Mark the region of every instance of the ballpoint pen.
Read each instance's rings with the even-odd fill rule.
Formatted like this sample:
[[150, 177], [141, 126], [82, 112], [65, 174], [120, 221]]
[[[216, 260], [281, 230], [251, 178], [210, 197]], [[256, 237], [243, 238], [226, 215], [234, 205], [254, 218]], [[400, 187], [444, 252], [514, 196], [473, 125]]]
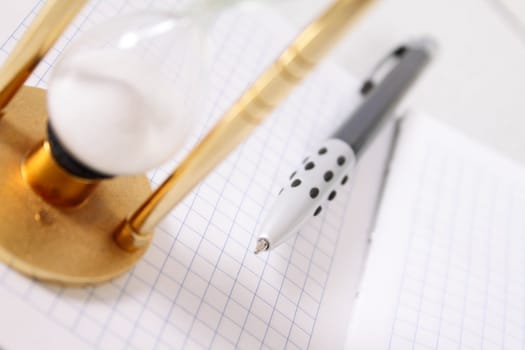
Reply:
[[347, 183], [356, 163], [366, 147], [389, 118], [388, 117], [431, 58], [435, 45], [431, 39], [422, 39], [408, 44], [399, 46], [377, 65], [371, 77], [365, 81], [360, 90], [363, 100], [361, 104], [332, 136], [315, 149], [314, 153], [305, 158], [299, 168], [290, 175], [288, 183], [280, 192], [266, 219], [261, 226], [255, 249], [256, 254], [276, 247], [285, 241], [289, 236], [298, 231], [309, 217], [319, 215], [323, 207], [323, 201], [332, 201], [337, 193], [337, 188]]

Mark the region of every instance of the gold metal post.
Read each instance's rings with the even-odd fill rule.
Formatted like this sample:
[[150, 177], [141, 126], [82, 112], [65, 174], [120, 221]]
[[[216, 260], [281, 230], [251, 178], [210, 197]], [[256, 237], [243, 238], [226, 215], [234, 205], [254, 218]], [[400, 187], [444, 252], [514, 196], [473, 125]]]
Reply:
[[35, 192], [39, 194], [44, 200], [53, 205], [64, 207], [76, 207], [84, 203], [91, 194], [100, 181], [76, 177], [65, 170], [56, 162], [52, 155], [49, 143], [46, 140], [37, 146], [26, 158], [21, 165], [22, 176]]
[[7, 59], [0, 70], [0, 111], [4, 108], [23, 84], [44, 56], [56, 41], [87, 1], [88, 0], [49, 0], [45, 4], [22, 38]]
[[115, 232], [115, 238], [121, 247], [128, 250], [133, 250], [141, 246], [142, 241], [179, 201], [183, 199], [199, 181], [200, 181], [258, 126], [257, 125], [267, 116], [316, 65], [349, 25], [354, 22], [357, 16], [373, 0], [337, 0], [316, 20], [306, 28], [269, 68], [255, 82], [226, 113], [215, 126], [189, 154], [168, 178]]

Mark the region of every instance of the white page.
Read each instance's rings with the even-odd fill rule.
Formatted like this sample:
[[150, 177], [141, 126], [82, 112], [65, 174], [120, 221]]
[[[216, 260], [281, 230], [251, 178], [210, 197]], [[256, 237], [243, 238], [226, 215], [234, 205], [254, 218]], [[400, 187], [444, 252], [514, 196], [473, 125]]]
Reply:
[[[26, 16], [31, 13], [32, 8], [36, 5], [34, 0], [21, 0], [10, 2], [8, 8], [4, 9], [5, 4], [0, 5], [0, 10], [8, 12], [8, 15], [0, 15], [1, 20], [0, 23], [0, 42], [3, 43], [7, 42], [14, 31], [19, 26], [23, 24]], [[0, 50], [0, 63], [2, 63], [7, 53], [8, 48], [5, 48], [3, 44]]]
[[[334, 255], [342, 228], [351, 191], [343, 189], [322, 215], [312, 220], [299, 235], [271, 253], [255, 256], [252, 252], [257, 233], [255, 229], [293, 167], [312, 146], [330, 133], [356, 102], [349, 91], [355, 91], [356, 82], [330, 63], [318, 70], [242, 145], [181, 203], [156, 231], [153, 243], [143, 260], [128, 274], [101, 286], [80, 289], [46, 285], [31, 280], [0, 264], [1, 310], [12, 310], [13, 305], [24, 304], [15, 318], [1, 312], [0, 319], [5, 327], [0, 334], [0, 346], [11, 349], [26, 348], [30, 345], [53, 349], [58, 342], [65, 347], [75, 348], [79, 346], [115, 349], [122, 348], [244, 348], [301, 349], [309, 347], [313, 330], [320, 327], [316, 322], [326, 289]], [[199, 131], [200, 135], [227, 109], [240, 93], [279, 52], [293, 36], [292, 31], [272, 13], [265, 11], [250, 14], [233, 10], [221, 18], [212, 33], [212, 91], [206, 107], [207, 124]], [[46, 87], [52, 66], [70, 41], [92, 24], [120, 13], [148, 7], [170, 7], [175, 1], [109, 1], [91, 1], [28, 81], [39, 87]], [[151, 173], [152, 185], [157, 185], [175, 165], [175, 161]], [[4, 54], [10, 50], [23, 31], [19, 29], [2, 46]], [[25, 328], [35, 329], [21, 336], [19, 330]], [[28, 14], [23, 29], [34, 14]]]
[[372, 248], [349, 332], [348, 349], [408, 349], [505, 348], [514, 349], [523, 347], [525, 320], [525, 177], [525, 169], [485, 148], [429, 118], [421, 117], [409, 117], [404, 123], [392, 163], [372, 242]]
[[354, 302], [368, 251], [370, 233], [375, 221], [379, 199], [385, 178], [385, 173], [388, 160], [391, 155], [392, 145], [396, 132], [396, 122], [390, 122], [385, 126], [359, 159], [351, 184], [351, 197], [345, 210], [345, 218], [338, 240], [323, 300], [318, 313], [316, 325], [310, 345], [312, 349], [342, 349], [345, 343], [349, 321], [354, 308]]

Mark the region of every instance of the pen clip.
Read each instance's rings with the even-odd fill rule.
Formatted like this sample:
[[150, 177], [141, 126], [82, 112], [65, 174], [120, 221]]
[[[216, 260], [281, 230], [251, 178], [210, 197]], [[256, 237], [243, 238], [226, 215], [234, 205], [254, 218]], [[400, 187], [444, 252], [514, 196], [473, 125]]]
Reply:
[[360, 91], [361, 95], [365, 96], [369, 94], [380, 81], [398, 64], [400, 59], [404, 56], [408, 49], [407, 45], [401, 45], [393, 50], [376, 64], [372, 70], [368, 77], [361, 86]]

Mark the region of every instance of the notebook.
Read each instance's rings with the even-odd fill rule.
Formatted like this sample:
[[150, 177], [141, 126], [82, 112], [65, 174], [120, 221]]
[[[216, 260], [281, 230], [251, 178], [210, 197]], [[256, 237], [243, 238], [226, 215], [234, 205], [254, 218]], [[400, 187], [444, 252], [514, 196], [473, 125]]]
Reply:
[[[269, 119], [204, 181], [167, 218], [156, 231], [153, 243], [143, 260], [127, 274], [106, 284], [83, 288], [70, 288], [33, 281], [0, 264], [0, 348], [204, 349], [383, 349], [516, 348], [522, 345], [525, 316], [525, 242], [523, 212], [525, 201], [524, 169], [426, 116], [413, 113], [384, 129], [360, 160], [351, 184], [320, 216], [312, 218], [298, 235], [271, 253], [255, 256], [252, 252], [257, 235], [257, 228], [297, 161], [331, 132], [358, 103], [357, 80], [332, 63], [326, 62], [287, 99]], [[204, 122], [178, 157], [148, 175], [153, 187], [159, 184], [185, 153], [292, 38], [294, 32], [279, 16], [267, 9], [234, 8], [221, 15], [211, 30], [211, 92], [205, 110]], [[92, 0], [31, 77], [29, 84], [46, 88], [51, 68], [71, 40], [90, 26], [121, 13], [147, 8], [171, 8], [177, 1], [163, 0]], [[15, 31], [7, 35], [0, 47], [0, 59], [4, 59], [43, 2], [25, 0], [31, 9]]]
[[525, 308], [525, 221], [523, 214], [525, 206], [525, 172], [524, 168], [427, 117], [411, 117], [404, 122], [391, 164], [379, 213], [371, 239], [371, 249], [363, 281], [360, 287], [350, 328], [347, 348], [352, 349], [518, 349], [524, 346]]

